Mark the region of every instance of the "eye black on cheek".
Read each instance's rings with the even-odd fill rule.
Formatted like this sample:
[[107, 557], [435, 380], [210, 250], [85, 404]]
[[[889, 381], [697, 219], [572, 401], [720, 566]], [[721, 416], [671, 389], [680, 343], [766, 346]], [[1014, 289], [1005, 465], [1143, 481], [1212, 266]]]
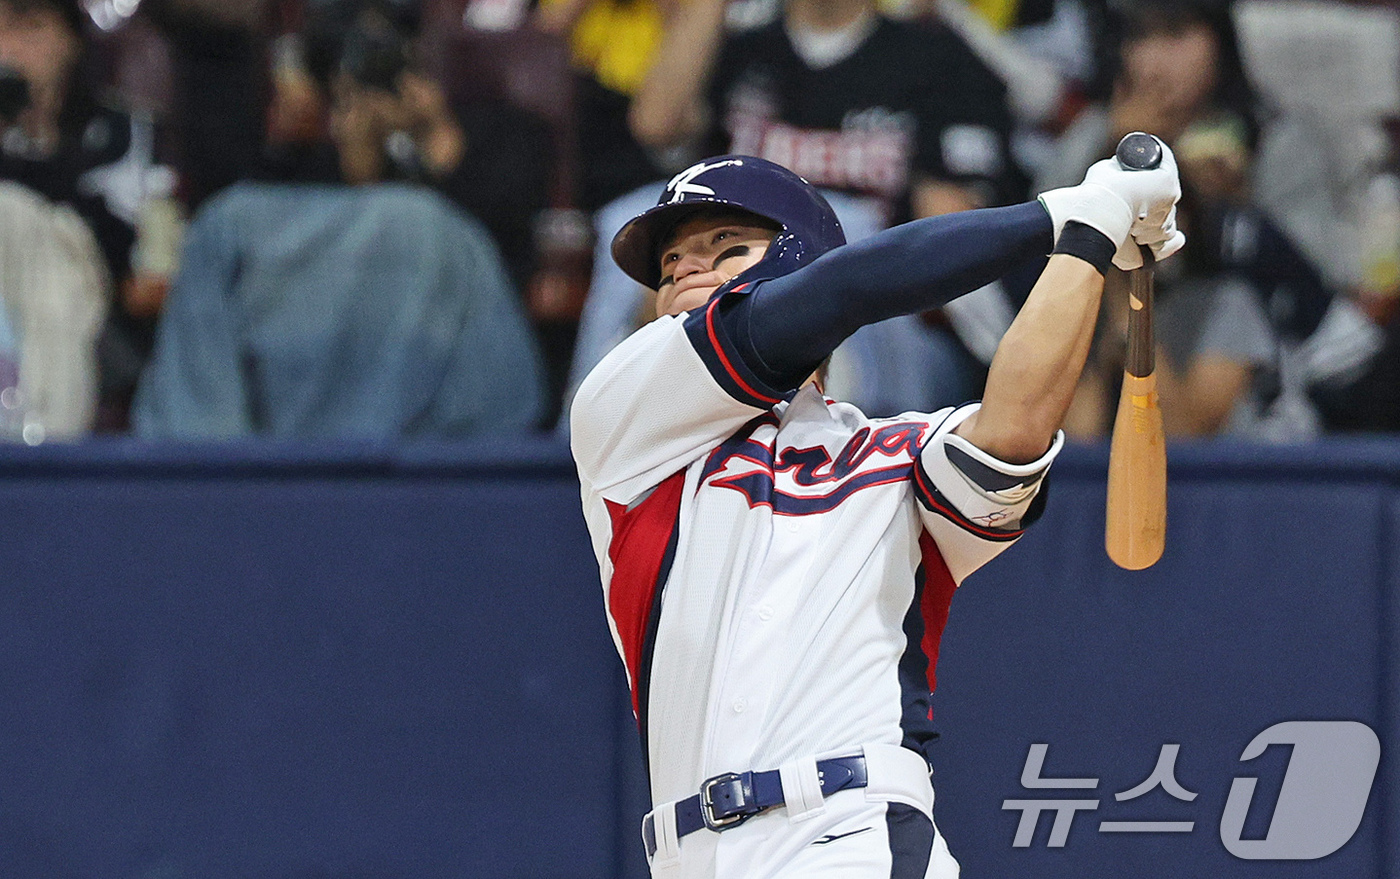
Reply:
[[750, 252], [751, 248], [747, 245], [740, 244], [730, 247], [719, 254], [714, 260], [712, 264], [712, 270], [718, 267], [719, 264], [728, 259], [747, 256]]

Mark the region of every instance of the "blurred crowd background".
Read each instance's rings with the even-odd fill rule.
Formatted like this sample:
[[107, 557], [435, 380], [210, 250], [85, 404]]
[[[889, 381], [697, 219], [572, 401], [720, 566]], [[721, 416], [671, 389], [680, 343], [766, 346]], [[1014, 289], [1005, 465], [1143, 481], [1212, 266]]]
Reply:
[[[729, 151], [759, 155], [791, 167], [828, 192], [852, 240], [911, 218], [1023, 201], [1048, 188], [1073, 184], [1129, 130], [1152, 130], [1173, 145], [1182, 170], [1187, 251], [1157, 271], [1159, 380], [1169, 434], [1299, 442], [1338, 432], [1400, 431], [1400, 13], [1394, 5], [1276, 0], [369, 0], [0, 0], [0, 438], [30, 444], [106, 433], [177, 439], [462, 437], [504, 432], [566, 432], [569, 391], [612, 345], [652, 316], [650, 296], [613, 266], [606, 248], [617, 227], [656, 198], [667, 179], [701, 157]], [[882, 416], [976, 399], [995, 345], [1040, 267], [1032, 264], [944, 309], [862, 329], [835, 354], [828, 392]], [[1124, 296], [1106, 295], [1101, 328], [1066, 430], [1090, 440], [1108, 431], [1123, 359]]]

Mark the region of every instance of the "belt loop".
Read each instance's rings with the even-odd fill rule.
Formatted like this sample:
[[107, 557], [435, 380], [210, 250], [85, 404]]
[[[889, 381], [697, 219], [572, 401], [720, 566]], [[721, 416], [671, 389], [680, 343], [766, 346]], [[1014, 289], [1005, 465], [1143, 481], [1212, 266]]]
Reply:
[[921, 755], [908, 748], [886, 744], [868, 744], [863, 748], [868, 774], [868, 783], [864, 791], [867, 801], [899, 802], [914, 807], [931, 816], [934, 802], [934, 793], [930, 777], [930, 767]]
[[779, 771], [784, 799], [790, 823], [797, 823], [822, 814], [826, 811], [816, 759], [812, 756], [806, 756], [780, 766]]
[[[643, 819], [643, 840], [648, 852], [649, 861], [654, 870], [678, 860], [680, 856], [679, 837], [677, 830], [675, 804], [668, 803], [656, 808]], [[651, 831], [648, 835], [648, 825]]]
[[656, 850], [655, 823], [653, 812], [648, 812], [643, 818], [641, 822], [641, 836], [646, 856], [649, 863], [652, 859]]

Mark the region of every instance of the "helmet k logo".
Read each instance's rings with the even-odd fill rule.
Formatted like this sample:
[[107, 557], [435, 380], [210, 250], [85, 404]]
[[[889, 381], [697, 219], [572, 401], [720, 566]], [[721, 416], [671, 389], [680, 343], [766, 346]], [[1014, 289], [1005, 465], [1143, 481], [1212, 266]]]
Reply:
[[666, 187], [666, 191], [673, 194], [667, 203], [675, 203], [683, 201], [687, 196], [700, 195], [711, 196], [715, 194], [712, 188], [692, 182], [699, 176], [707, 172], [721, 167], [743, 165], [742, 159], [729, 159], [723, 161], [707, 164], [703, 162], [696, 164], [674, 176]]

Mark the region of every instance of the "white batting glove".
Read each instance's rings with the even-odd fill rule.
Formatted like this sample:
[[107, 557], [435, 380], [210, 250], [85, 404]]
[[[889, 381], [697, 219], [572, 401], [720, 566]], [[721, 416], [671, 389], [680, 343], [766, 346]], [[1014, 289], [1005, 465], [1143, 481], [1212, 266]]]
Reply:
[[1131, 270], [1142, 266], [1141, 254], [1138, 245], [1144, 245], [1151, 249], [1155, 261], [1159, 262], [1178, 252], [1187, 240], [1185, 234], [1176, 228], [1176, 208], [1174, 204], [1163, 222], [1155, 224], [1151, 218], [1134, 222], [1128, 239], [1120, 246], [1113, 259], [1114, 264], [1120, 269]]
[[1039, 198], [1051, 216], [1056, 242], [1065, 223], [1071, 220], [1091, 226], [1109, 238], [1119, 248], [1112, 261], [1121, 269], [1139, 268], [1142, 263], [1136, 243], [1148, 245], [1159, 258], [1165, 258], [1180, 249], [1185, 238], [1175, 227], [1175, 205], [1181, 194], [1176, 162], [1170, 149], [1158, 139], [1163, 155], [1161, 165], [1153, 170], [1124, 170], [1115, 159], [1103, 159], [1091, 166], [1081, 185], [1043, 192]]

